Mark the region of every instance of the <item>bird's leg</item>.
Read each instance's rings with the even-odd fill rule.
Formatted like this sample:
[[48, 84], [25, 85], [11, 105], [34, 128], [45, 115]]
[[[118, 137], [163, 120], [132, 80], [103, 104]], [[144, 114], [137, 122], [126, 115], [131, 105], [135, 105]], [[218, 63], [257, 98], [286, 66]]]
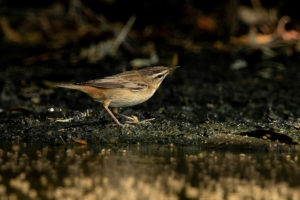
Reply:
[[154, 120], [154, 118], [148, 119], [141, 121], [139, 121], [139, 120], [136, 116], [132, 117], [127, 116], [119, 113], [118, 112], [117, 108], [113, 108], [112, 111], [115, 114], [128, 120], [130, 121], [126, 121], [126, 123], [131, 124], [149, 124], [150, 122], [150, 121]]
[[103, 103], [104, 108], [106, 109], [109, 114], [113, 119], [117, 125], [122, 126], [122, 125], [111, 111], [108, 107], [110, 103], [110, 101], [105, 100]]
[[113, 108], [112, 111], [113, 113], [128, 120], [139, 122], [137, 121], [140, 121], [136, 118], [131, 117], [118, 113], [118, 112], [117, 108]]

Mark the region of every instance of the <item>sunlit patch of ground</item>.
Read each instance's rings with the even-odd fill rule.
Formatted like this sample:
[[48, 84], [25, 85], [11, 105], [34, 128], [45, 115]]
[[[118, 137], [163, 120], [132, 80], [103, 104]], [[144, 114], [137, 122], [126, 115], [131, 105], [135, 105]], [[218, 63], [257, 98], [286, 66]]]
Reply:
[[300, 161], [297, 152], [274, 152], [269, 153], [220, 151], [205, 150], [200, 147], [182, 147], [174, 145], [154, 145], [148, 146], [136, 145], [119, 147], [81, 146], [67, 147], [63, 146], [51, 147], [35, 147], [22, 144], [10, 146], [3, 145], [0, 151], [0, 199], [99, 199], [180, 199], [184, 198], [197, 199], [213, 199], [218, 200], [227, 199], [231, 200], [240, 199], [288, 199], [295, 200], [300, 198], [300, 175], [299, 171]]

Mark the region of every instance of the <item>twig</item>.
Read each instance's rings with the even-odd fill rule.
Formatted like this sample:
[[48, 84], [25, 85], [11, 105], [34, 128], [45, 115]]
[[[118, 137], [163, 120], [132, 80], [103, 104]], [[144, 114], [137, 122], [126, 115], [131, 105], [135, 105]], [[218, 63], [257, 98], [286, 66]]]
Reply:
[[64, 144], [66, 144], [62, 137], [63, 136], [59, 136], [62, 142], [62, 144], [66, 145]]
[[121, 44], [122, 44], [126, 37], [128, 33], [131, 29], [136, 19], [136, 16], [132, 15], [134, 16], [131, 16], [119, 34], [115, 40], [112, 46], [110, 53], [113, 55], [115, 54]]

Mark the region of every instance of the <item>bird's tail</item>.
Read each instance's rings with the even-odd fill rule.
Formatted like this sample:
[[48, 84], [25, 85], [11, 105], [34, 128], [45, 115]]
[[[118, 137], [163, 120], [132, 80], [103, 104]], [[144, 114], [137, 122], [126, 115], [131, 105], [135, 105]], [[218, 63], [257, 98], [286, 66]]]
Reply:
[[75, 89], [79, 90], [83, 88], [82, 87], [81, 85], [71, 84], [56, 84], [57, 87], [59, 87], [71, 89]]

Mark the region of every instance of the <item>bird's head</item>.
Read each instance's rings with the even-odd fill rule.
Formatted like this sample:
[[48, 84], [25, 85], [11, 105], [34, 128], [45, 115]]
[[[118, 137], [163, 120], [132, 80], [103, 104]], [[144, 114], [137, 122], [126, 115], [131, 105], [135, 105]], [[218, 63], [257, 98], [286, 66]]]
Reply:
[[156, 67], [151, 67], [145, 68], [141, 70], [140, 71], [140, 72], [145, 78], [147, 82], [151, 84], [154, 88], [158, 88], [159, 87], [161, 83], [170, 72], [175, 70], [175, 69], [179, 68], [179, 66], [173, 67], [155, 66]]

